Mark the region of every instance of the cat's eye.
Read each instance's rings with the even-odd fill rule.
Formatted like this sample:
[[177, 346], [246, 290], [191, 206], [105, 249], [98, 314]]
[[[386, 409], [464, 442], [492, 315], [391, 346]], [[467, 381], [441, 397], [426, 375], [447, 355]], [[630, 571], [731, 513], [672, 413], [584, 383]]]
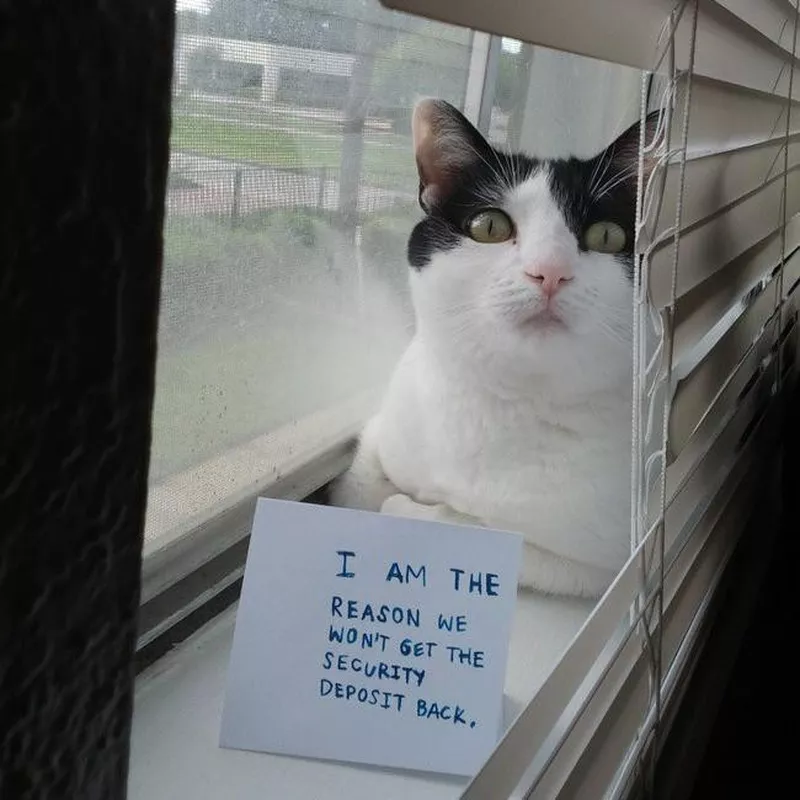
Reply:
[[469, 219], [466, 228], [468, 235], [475, 241], [481, 243], [500, 243], [511, 239], [514, 233], [514, 227], [511, 219], [506, 213], [499, 209], [487, 209], [479, 212]]
[[627, 236], [622, 227], [612, 221], [595, 222], [587, 228], [584, 235], [584, 242], [587, 249], [593, 251], [612, 254], [621, 252], [626, 247]]

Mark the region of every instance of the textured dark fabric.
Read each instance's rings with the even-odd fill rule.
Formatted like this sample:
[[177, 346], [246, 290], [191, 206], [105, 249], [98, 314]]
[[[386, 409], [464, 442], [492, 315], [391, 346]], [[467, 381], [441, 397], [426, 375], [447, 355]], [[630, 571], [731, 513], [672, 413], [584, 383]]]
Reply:
[[167, 167], [174, 0], [72, 1], [0, 0], [0, 577], [0, 799], [114, 800], [125, 796], [132, 689], [132, 668], [150, 431], [163, 209]]
[[796, 692], [792, 688], [798, 675], [793, 649], [800, 607], [797, 588], [797, 567], [800, 548], [800, 386], [799, 381], [787, 403], [787, 417], [783, 437], [784, 478], [781, 529], [753, 618], [746, 631], [694, 785], [691, 800], [712, 800], [716, 798], [760, 798], [793, 796], [796, 777], [793, 770], [796, 753], [794, 725], [799, 704]]

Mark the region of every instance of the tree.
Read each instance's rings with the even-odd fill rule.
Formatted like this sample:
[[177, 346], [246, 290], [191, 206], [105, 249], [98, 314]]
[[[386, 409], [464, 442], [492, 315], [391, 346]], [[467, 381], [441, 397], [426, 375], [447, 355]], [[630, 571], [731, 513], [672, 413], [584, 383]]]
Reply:
[[376, 0], [249, 0], [216, 0], [207, 15], [206, 33], [225, 37], [268, 41], [310, 49], [347, 52], [354, 56], [348, 91], [343, 110], [343, 137], [339, 173], [340, 177], [338, 215], [342, 229], [353, 236], [358, 219], [357, 208], [364, 147], [363, 133], [370, 106], [373, 76], [377, 57], [381, 50], [390, 47], [399, 35], [419, 30], [428, 23], [424, 20], [388, 11], [380, 6]]
[[348, 238], [354, 239], [359, 217], [358, 210], [359, 191], [363, 160], [364, 144], [364, 130], [372, 93], [372, 82], [377, 56], [380, 51], [391, 46], [398, 36], [405, 31], [418, 29], [425, 21], [388, 12], [372, 0], [348, 0], [339, 4], [332, 0], [316, 0], [327, 6], [333, 4], [339, 7], [344, 7], [358, 18], [354, 52], [355, 57], [351, 73], [348, 95], [344, 110], [342, 147], [340, 165], [338, 216], [340, 227]]
[[369, 27], [360, 23], [357, 29], [357, 41], [358, 45], [350, 79], [349, 91], [344, 110], [342, 148], [341, 152], [338, 207], [339, 221], [343, 231], [354, 239], [358, 218], [358, 208], [359, 190], [363, 159], [364, 141], [363, 136], [371, 90], [371, 84], [379, 42], [378, 37], [372, 36]]

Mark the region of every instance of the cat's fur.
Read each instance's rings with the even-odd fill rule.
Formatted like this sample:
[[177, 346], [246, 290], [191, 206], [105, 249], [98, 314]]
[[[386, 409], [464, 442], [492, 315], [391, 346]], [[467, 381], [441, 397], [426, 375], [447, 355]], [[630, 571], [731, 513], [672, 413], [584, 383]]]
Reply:
[[[639, 135], [638, 122], [595, 159], [540, 160], [495, 151], [458, 111], [442, 101], [425, 100], [416, 107], [413, 126], [424, 219], [413, 229], [408, 248], [417, 331], [395, 371], [379, 413], [365, 427], [352, 468], [333, 486], [332, 501], [337, 505], [523, 532], [525, 540], [521, 585], [547, 592], [591, 596], [601, 594], [629, 554], [633, 232]], [[465, 223], [479, 208], [502, 208], [517, 228], [513, 240], [497, 244], [478, 243], [465, 234]], [[626, 232], [625, 250], [615, 255], [586, 251], [582, 237], [588, 224], [613, 220]], [[537, 271], [556, 264], [562, 278], [549, 304]]]

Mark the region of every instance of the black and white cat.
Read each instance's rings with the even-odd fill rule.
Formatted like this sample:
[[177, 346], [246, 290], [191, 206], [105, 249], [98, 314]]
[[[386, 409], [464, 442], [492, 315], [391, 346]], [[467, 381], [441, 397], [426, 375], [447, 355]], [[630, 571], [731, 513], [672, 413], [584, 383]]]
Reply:
[[439, 99], [418, 103], [413, 118], [414, 149], [420, 177], [420, 203], [426, 215], [414, 228], [407, 246], [417, 331], [395, 371], [379, 413], [365, 426], [352, 468], [333, 486], [332, 501], [335, 505], [523, 532], [526, 541], [520, 584], [540, 591], [593, 597], [601, 594], [629, 555], [633, 240], [639, 141], [638, 122], [594, 159], [543, 160], [497, 152], [457, 110]]

